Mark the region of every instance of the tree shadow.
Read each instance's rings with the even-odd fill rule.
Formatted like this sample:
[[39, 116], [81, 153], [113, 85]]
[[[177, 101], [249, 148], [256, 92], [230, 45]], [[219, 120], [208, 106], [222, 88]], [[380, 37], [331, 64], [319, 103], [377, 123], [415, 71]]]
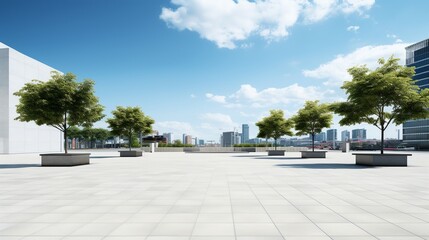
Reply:
[[0, 164], [0, 169], [9, 169], [24, 168], [39, 167], [42, 165], [38, 164]]
[[360, 169], [375, 168], [372, 166], [366, 166], [353, 164], [333, 163], [309, 163], [307, 164], [279, 164], [275, 165], [275, 166], [287, 168], [298, 168], [317, 169]]

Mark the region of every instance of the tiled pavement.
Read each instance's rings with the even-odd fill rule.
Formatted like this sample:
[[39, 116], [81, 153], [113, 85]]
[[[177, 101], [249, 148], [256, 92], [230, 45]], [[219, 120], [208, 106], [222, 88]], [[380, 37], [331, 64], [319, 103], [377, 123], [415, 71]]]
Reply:
[[36, 155], [0, 155], [0, 240], [49, 240], [53, 239], [70, 240], [144, 240], [282, 240], [314, 240], [318, 239], [351, 240], [400, 240], [429, 239], [429, 153], [417, 152], [409, 160], [409, 167], [368, 168], [355, 166], [350, 153], [328, 152], [328, 159], [299, 159], [299, 153], [287, 153], [287, 157], [268, 157], [261, 153], [218, 154], [148, 153], [142, 158], [119, 158], [117, 152], [94, 152], [91, 165], [75, 167], [39, 167], [40, 158]]

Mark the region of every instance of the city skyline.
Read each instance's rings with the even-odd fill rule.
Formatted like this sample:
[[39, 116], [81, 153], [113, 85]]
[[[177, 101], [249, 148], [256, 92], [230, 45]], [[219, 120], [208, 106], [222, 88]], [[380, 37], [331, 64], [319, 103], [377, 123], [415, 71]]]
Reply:
[[[168, 0], [120, 3], [116, 1], [65, 1], [60, 4], [56, 1], [7, 1], [2, 2], [0, 13], [0, 41], [22, 53], [63, 72], [73, 72], [81, 79], [90, 78], [96, 81], [95, 89], [101, 103], [106, 107], [106, 119], [116, 106], [141, 106], [144, 112], [156, 120], [155, 129], [162, 133], [172, 133], [178, 138], [184, 133], [206, 140], [218, 140], [221, 133], [241, 129], [241, 123], [248, 123], [250, 136], [255, 136], [258, 130], [253, 124], [268, 114], [269, 109], [283, 109], [289, 118], [308, 100], [320, 99], [323, 103], [345, 99], [344, 93], [340, 88], [342, 81], [351, 79], [344, 70], [354, 65], [363, 64], [373, 67], [379, 57], [388, 57], [393, 54], [405, 65], [405, 47], [428, 38], [424, 21], [414, 21], [412, 29], [407, 25], [410, 11], [415, 19], [424, 19], [429, 2], [421, 0], [412, 5], [406, 2], [385, 0], [365, 1], [355, 4], [350, 1], [337, 1], [325, 6], [312, 2], [305, 6], [289, 1], [252, 2], [248, 1], [172, 1]], [[379, 138], [379, 134], [374, 127], [365, 124], [340, 128], [338, 124], [339, 117], [335, 115], [333, 128], [342, 131], [363, 128], [367, 129], [367, 138]], [[398, 126], [391, 126], [385, 135], [389, 138], [396, 138]], [[108, 127], [102, 120], [94, 127]], [[270, 16], [260, 15], [263, 11], [270, 11]], [[211, 17], [207, 17], [207, 8], [211, 11]], [[219, 20], [227, 17], [230, 21]]]

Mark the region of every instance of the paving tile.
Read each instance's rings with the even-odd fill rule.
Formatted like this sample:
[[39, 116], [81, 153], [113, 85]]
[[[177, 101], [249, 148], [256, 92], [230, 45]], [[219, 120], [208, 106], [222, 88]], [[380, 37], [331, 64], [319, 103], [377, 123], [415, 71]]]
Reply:
[[320, 223], [316, 225], [324, 232], [330, 236], [369, 236], [370, 234], [353, 224], [349, 223]]
[[194, 228], [192, 235], [195, 236], [233, 236], [235, 235], [234, 226], [231, 222], [231, 224], [221, 223], [197, 223]]
[[281, 236], [280, 232], [277, 229], [274, 224], [260, 223], [236, 223], [235, 225], [236, 235], [239, 236]]
[[192, 233], [195, 224], [193, 223], [159, 223], [155, 228], [150, 234], [151, 235], [166, 236], [190, 236]]

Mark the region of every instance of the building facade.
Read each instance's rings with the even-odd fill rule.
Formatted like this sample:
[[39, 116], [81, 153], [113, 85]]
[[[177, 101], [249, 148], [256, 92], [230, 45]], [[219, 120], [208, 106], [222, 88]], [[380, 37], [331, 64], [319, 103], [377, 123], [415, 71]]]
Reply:
[[222, 143], [221, 141], [222, 147], [231, 147], [235, 145], [233, 144], [238, 144], [241, 142], [240, 139], [240, 135], [238, 132], [234, 132], [233, 131], [229, 132], [223, 132], [221, 139], [222, 139]]
[[327, 132], [322, 132], [315, 135], [315, 141], [322, 142], [326, 141], [327, 140], [326, 133]]
[[20, 99], [12, 94], [18, 91], [27, 83], [34, 79], [45, 81], [51, 78], [51, 72], [56, 70], [9, 47], [0, 42], [0, 154], [21, 153], [52, 152], [61, 152], [63, 149], [63, 142], [62, 133], [58, 130], [49, 126], [39, 126], [32, 122], [21, 122], [14, 119], [17, 117], [16, 106]]
[[242, 124], [242, 130], [241, 143], [247, 143], [249, 140], [249, 125], [247, 124]]
[[166, 139], [166, 143], [168, 144], [172, 144], [173, 142], [173, 134], [171, 133], [163, 133], [163, 137], [167, 138]]
[[[409, 67], [415, 67], [415, 74], [413, 78], [418, 86], [422, 89], [429, 88], [429, 38], [420, 42], [414, 44], [410, 46], [406, 47], [406, 65]], [[429, 119], [422, 119], [418, 120], [407, 121], [403, 125], [403, 143], [409, 146], [414, 147], [417, 149], [429, 149]]]
[[353, 141], [357, 141], [366, 140], [367, 138], [367, 133], [366, 129], [353, 129], [352, 132], [352, 139]]
[[350, 131], [346, 130], [343, 130], [341, 133], [341, 140], [342, 142], [346, 142], [350, 140]]
[[330, 129], [328, 130], [327, 131], [327, 140], [328, 142], [332, 142], [337, 140], [337, 129]]

